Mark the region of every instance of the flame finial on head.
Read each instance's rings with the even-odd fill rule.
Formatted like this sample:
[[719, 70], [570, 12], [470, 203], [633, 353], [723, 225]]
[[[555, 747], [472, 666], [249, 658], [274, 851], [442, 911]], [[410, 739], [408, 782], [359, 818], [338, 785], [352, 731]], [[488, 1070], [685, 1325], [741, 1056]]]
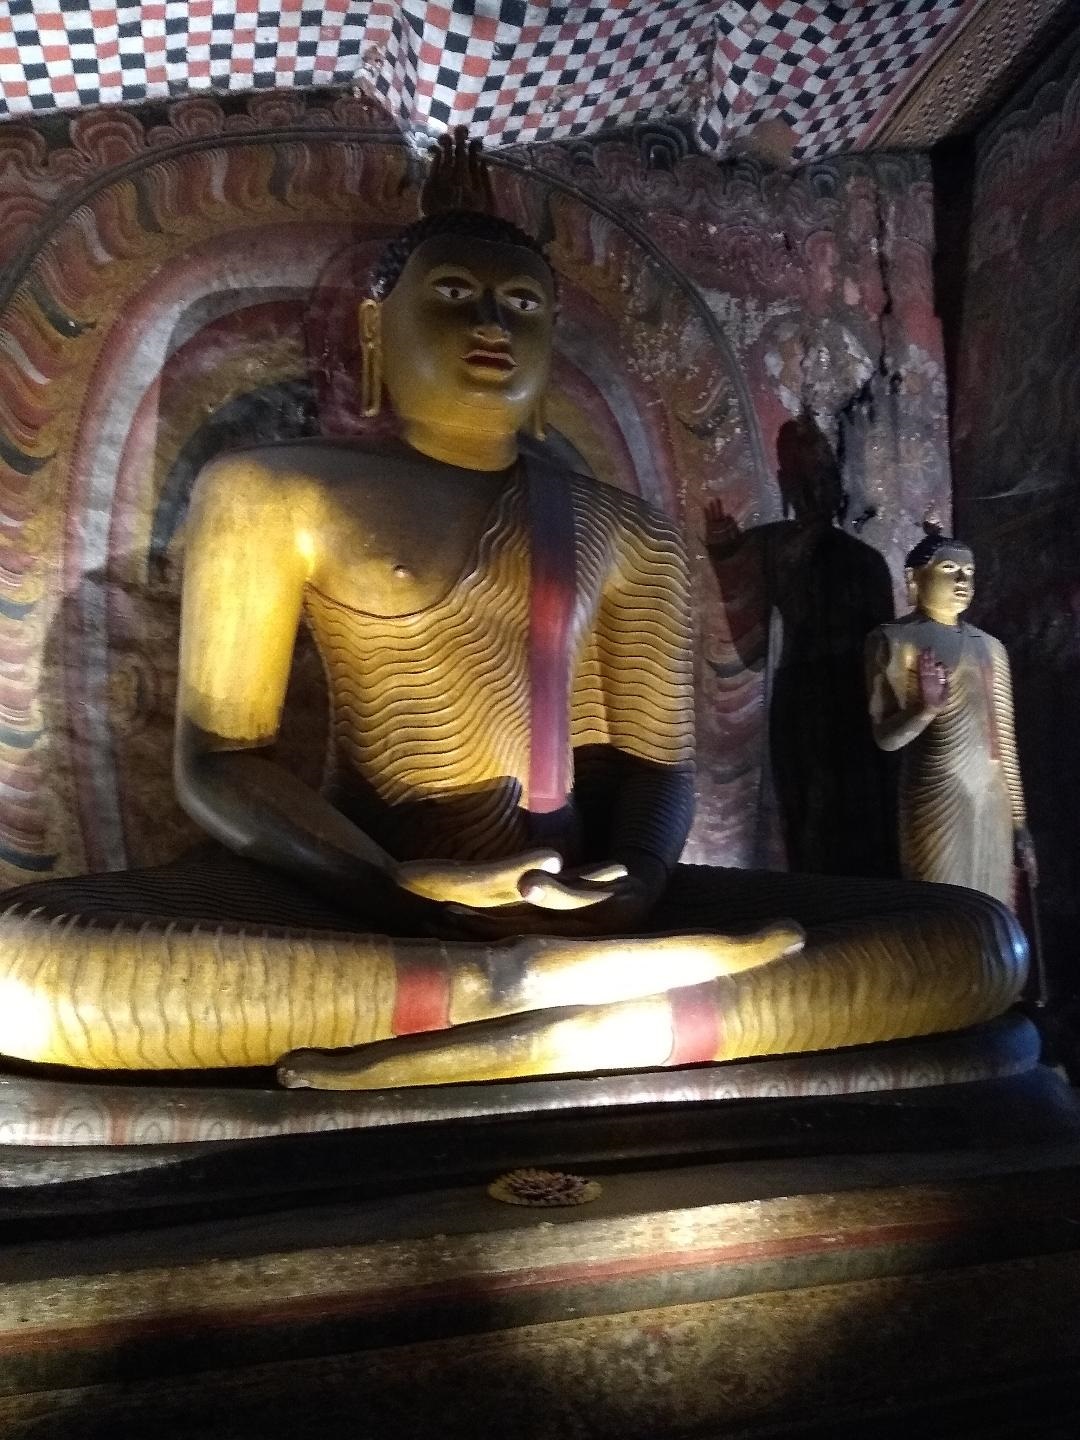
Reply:
[[968, 546], [945, 533], [944, 526], [935, 507], [931, 506], [926, 511], [922, 524], [924, 538], [905, 556], [905, 569], [914, 570], [930, 563], [941, 550], [951, 548], [968, 551]]
[[420, 214], [426, 218], [449, 211], [469, 211], [492, 215], [497, 213], [490, 173], [479, 138], [469, 139], [467, 127], [459, 126], [452, 132], [441, 136], [434, 150], [431, 165], [420, 195]]
[[469, 140], [467, 128], [462, 126], [442, 136], [434, 149], [430, 168], [419, 197], [420, 218], [389, 242], [373, 271], [370, 290], [371, 299], [382, 302], [390, 295], [413, 251], [425, 240], [439, 234], [459, 234], [464, 241], [484, 241], [520, 246], [539, 254], [551, 270], [542, 245], [513, 222], [498, 215], [491, 174], [478, 139]]

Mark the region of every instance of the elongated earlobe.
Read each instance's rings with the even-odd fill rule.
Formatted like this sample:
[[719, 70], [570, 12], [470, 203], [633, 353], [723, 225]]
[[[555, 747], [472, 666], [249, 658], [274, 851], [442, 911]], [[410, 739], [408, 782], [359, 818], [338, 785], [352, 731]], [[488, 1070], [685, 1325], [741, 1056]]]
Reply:
[[381, 313], [379, 303], [371, 298], [362, 300], [359, 307], [359, 318], [361, 361], [360, 392], [361, 412], [366, 417], [374, 417], [380, 413], [382, 402], [382, 364]]
[[543, 441], [546, 437], [546, 422], [544, 401], [542, 396], [537, 399], [532, 413], [531, 422], [532, 435], [535, 439]]
[[906, 587], [908, 603], [913, 607], [917, 605], [918, 601], [918, 589], [916, 581], [914, 568], [906, 567], [904, 571], [904, 576]]

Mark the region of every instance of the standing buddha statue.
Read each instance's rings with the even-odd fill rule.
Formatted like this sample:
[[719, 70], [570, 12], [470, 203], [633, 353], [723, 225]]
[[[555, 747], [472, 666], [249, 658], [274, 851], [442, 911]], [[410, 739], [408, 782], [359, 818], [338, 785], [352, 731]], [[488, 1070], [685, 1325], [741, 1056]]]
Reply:
[[[443, 142], [426, 192], [428, 215], [388, 247], [360, 313], [366, 408], [393, 405], [403, 438], [392, 446], [310, 439], [221, 455], [199, 477], [187, 526], [175, 767], [179, 799], [218, 847], [159, 869], [39, 883], [10, 894], [0, 921], [0, 1054], [62, 1065], [139, 1070], [276, 1065], [285, 1084], [379, 1087], [682, 1064], [849, 1045], [964, 1027], [1000, 1014], [1022, 986], [1026, 951], [1010, 916], [986, 898], [883, 881], [854, 881], [678, 867], [694, 804], [691, 592], [681, 536], [669, 520], [633, 495], [519, 455], [518, 433], [540, 431], [556, 307], [555, 279], [537, 242], [493, 213], [482, 158], [459, 137]], [[274, 754], [291, 658], [300, 624], [308, 626], [324, 659], [332, 709], [331, 768], [323, 791], [308, 789]]]
[[903, 874], [910, 879], [968, 886], [1013, 905], [1015, 867], [1020, 867], [1034, 884], [1034, 852], [1026, 825], [1024, 799], [1014, 733], [1011, 680], [1007, 655], [1000, 641], [960, 619], [974, 597], [975, 562], [970, 548], [928, 526], [928, 535], [907, 555], [905, 569], [913, 612], [872, 632], [866, 646], [872, 732], [881, 749], [902, 752], [900, 779], [900, 843]]

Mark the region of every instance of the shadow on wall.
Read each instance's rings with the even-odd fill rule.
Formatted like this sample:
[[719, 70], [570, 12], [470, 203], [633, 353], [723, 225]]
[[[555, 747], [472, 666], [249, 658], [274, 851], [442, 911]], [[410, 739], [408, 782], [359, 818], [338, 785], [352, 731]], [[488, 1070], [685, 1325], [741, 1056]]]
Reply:
[[894, 761], [875, 747], [868, 718], [863, 660], [864, 641], [872, 628], [893, 618], [892, 583], [882, 554], [843, 528], [850, 508], [834, 450], [809, 409], [782, 425], [777, 438], [777, 478], [787, 519], [744, 530], [714, 501], [706, 516], [706, 543], [722, 594], [755, 590], [768, 630], [748, 634], [740, 652], [744, 665], [765, 669], [772, 798], [778, 810], [790, 870], [824, 874], [889, 876], [897, 874]]
[[[202, 467], [220, 453], [265, 441], [301, 438], [316, 433], [312, 389], [302, 381], [281, 381], [254, 388], [213, 410], [178, 447], [167, 423], [159, 424], [155, 452], [146, 473], [161, 477], [146, 511], [146, 550], [121, 550], [109, 556], [107, 567], [90, 570], [61, 599], [43, 645], [41, 698], [49, 713], [49, 733], [64, 736], [56, 757], [73, 799], [69, 823], [78, 829], [83, 868], [93, 871], [166, 863], [203, 837], [178, 805], [172, 781], [172, 749], [179, 646], [183, 529], [192, 488]], [[301, 631], [294, 660], [279, 749], [290, 768], [319, 784], [328, 722], [322, 666], [306, 630]]]
[[[179, 654], [180, 570], [172, 556], [144, 583], [127, 583], [98, 570], [82, 576], [78, 588], [62, 597], [44, 643], [42, 665], [46, 705], [55, 710], [54, 729], [65, 737], [57, 759], [63, 793], [71, 793], [70, 824], [76, 826], [82, 870], [96, 872], [165, 864], [206, 838], [180, 807], [173, 784], [172, 755]], [[329, 730], [329, 711], [321, 659], [306, 627], [301, 627], [293, 660], [280, 733], [274, 749], [282, 764], [314, 788], [321, 785]], [[119, 563], [146, 560], [126, 555], [116, 558]]]

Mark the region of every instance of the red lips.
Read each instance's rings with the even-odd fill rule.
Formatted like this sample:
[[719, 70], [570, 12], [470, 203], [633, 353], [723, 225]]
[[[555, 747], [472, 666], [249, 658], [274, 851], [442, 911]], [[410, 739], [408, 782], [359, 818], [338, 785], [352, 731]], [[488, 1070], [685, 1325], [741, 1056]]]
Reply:
[[509, 351], [480, 349], [474, 349], [466, 354], [464, 358], [466, 363], [493, 369], [504, 373], [508, 373], [516, 369], [516, 363]]

